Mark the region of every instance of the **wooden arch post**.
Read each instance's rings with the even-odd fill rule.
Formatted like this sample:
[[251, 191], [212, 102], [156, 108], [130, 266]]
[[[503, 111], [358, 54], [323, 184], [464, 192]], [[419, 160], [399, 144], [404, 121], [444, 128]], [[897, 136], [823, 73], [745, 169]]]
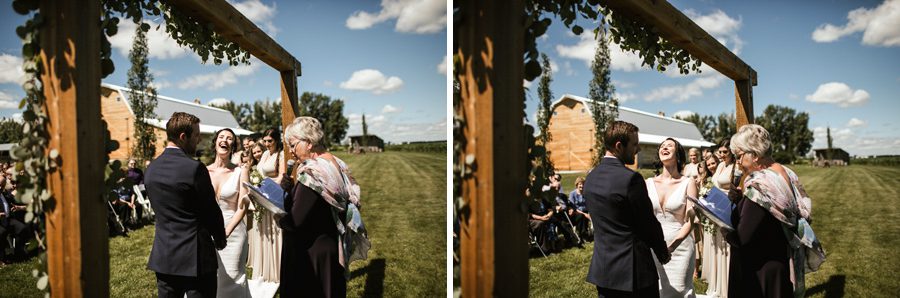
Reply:
[[[100, 108], [100, 21], [101, 12], [100, 1], [65, 1], [41, 0], [40, 11], [46, 22], [41, 29], [42, 80], [46, 102], [45, 110], [49, 117], [49, 150], [58, 150], [60, 154], [60, 167], [48, 175], [48, 187], [53, 192], [56, 204], [47, 211], [48, 274], [53, 297], [109, 297], [109, 246], [106, 222], [106, 203], [102, 199], [105, 165], [102, 161], [104, 148]], [[181, 11], [213, 24], [216, 32], [239, 46], [280, 72], [280, 92], [282, 99], [283, 124], [291, 122], [298, 111], [297, 78], [301, 73], [301, 63], [225, 0], [176, 0], [169, 3]]]
[[511, 1], [465, 1], [461, 9], [466, 17], [458, 26], [458, 53], [463, 63], [458, 76], [461, 88], [462, 108], [467, 123], [464, 129], [466, 146], [461, 160], [467, 160], [466, 156], [474, 156], [473, 175], [463, 181], [463, 196], [470, 211], [467, 216], [461, 217], [461, 284], [464, 297], [526, 297], [528, 290], [528, 244], [525, 207], [526, 169], [525, 134], [523, 118], [524, 100], [523, 78], [524, 28], [520, 16], [523, 6], [523, 0]]
[[58, 169], [48, 175], [48, 186], [55, 196], [55, 206], [49, 209], [46, 216], [48, 259], [48, 272], [53, 295], [57, 297], [109, 297], [109, 263], [107, 217], [107, 207], [102, 197], [104, 168], [103, 157], [104, 148], [100, 109], [100, 3], [96, 1], [79, 2], [46, 0], [40, 2], [40, 10], [46, 21], [41, 30], [41, 56], [43, 67], [42, 79], [46, 103], [45, 110], [49, 117], [49, 150], [59, 150], [61, 162]]

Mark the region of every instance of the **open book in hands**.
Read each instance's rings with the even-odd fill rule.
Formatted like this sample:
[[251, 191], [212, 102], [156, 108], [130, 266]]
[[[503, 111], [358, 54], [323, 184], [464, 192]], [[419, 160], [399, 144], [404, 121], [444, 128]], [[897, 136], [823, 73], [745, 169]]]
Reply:
[[713, 186], [705, 196], [698, 199], [689, 197], [694, 203], [695, 208], [717, 225], [730, 230], [735, 230], [732, 226], [731, 213], [734, 206], [728, 197], [728, 195], [721, 190]]
[[260, 188], [244, 181], [244, 185], [248, 188], [250, 196], [249, 197], [260, 206], [272, 213], [277, 215], [286, 213], [284, 209], [284, 199], [285, 193], [279, 185], [269, 178], [265, 178], [260, 184]]

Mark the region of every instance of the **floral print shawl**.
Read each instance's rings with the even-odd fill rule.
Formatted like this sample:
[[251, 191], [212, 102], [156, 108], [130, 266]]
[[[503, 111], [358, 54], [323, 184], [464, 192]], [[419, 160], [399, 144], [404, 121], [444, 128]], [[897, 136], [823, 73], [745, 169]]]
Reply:
[[308, 159], [300, 164], [297, 176], [297, 181], [320, 194], [331, 207], [332, 215], [338, 231], [340, 244], [339, 257], [340, 263], [345, 269], [345, 277], [349, 278], [349, 265], [352, 261], [366, 259], [368, 251], [371, 245], [367, 237], [367, 232], [359, 212], [360, 200], [360, 188], [350, 173], [349, 167], [340, 158], [334, 157], [338, 167], [328, 159], [319, 157], [312, 159]]
[[805, 290], [805, 271], [816, 271], [825, 259], [825, 252], [815, 235], [809, 223], [811, 219], [811, 201], [795, 173], [788, 168], [784, 167], [790, 183], [789, 185], [782, 176], [773, 170], [765, 169], [751, 173], [745, 182], [744, 196], [765, 209], [782, 223], [783, 232], [787, 238], [790, 247], [791, 265], [791, 279], [794, 284], [794, 297], [803, 297]]

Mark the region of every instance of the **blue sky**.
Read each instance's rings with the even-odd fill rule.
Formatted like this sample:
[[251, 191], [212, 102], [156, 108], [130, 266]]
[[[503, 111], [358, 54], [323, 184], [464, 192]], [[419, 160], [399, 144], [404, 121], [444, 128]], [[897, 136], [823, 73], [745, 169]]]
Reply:
[[[370, 132], [378, 135], [390, 142], [421, 140], [447, 140], [446, 79], [446, 64], [446, 0], [402, 1], [283, 1], [235, 0], [230, 2], [271, 36], [303, 64], [302, 76], [298, 78], [299, 91], [323, 93], [345, 101], [344, 113], [350, 120], [349, 134], [361, 134], [360, 115], [365, 113]], [[179, 48], [160, 27], [161, 32], [150, 32], [150, 64], [160, 94], [190, 101], [198, 97], [204, 104], [214, 101], [250, 102], [268, 98], [274, 100], [280, 98], [280, 85], [278, 73], [255, 58], [250, 66], [228, 67], [201, 63], [199, 57], [188, 50]], [[21, 62], [21, 43], [13, 30], [26, 19], [16, 14], [8, 2], [0, 10], [0, 117], [14, 117], [23, 92], [19, 86]], [[133, 37], [134, 26], [130, 21], [120, 23], [119, 33], [111, 39], [116, 72], [102, 81], [124, 87], [129, 63], [127, 56]], [[162, 19], [149, 19], [156, 24]]]
[[[842, 147], [852, 155], [900, 154], [900, 51], [900, 0], [873, 1], [774, 1], [763, 3], [756, 1], [710, 1], [672, 0], [671, 4], [684, 12], [757, 71], [759, 84], [753, 89], [755, 114], [759, 115], [767, 105], [774, 104], [790, 107], [810, 114], [809, 126], [815, 133], [814, 149], [825, 147], [825, 127], [831, 126], [835, 146]], [[654, 113], [661, 111], [669, 115], [692, 112], [707, 115], [734, 112], [734, 86], [732, 81], [706, 66], [704, 73], [685, 76], [673, 72], [661, 73], [642, 67], [635, 56], [624, 54], [614, 45], [611, 49], [613, 69], [611, 76], [616, 84], [620, 105]], [[587, 97], [590, 76], [589, 65], [596, 44], [590, 31], [582, 36], [574, 36], [556, 19], [545, 37], [538, 41], [538, 48], [549, 56], [554, 66], [552, 89], [555, 99], [566, 93]], [[531, 91], [527, 103], [528, 120], [533, 123], [537, 105], [537, 83], [529, 82]], [[587, 29], [595, 29], [596, 23], [582, 19], [577, 22]]]

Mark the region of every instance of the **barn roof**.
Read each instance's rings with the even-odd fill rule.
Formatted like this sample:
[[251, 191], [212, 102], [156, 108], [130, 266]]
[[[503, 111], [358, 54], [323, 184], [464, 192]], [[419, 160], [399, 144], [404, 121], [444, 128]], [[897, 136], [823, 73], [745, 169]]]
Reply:
[[[201, 122], [200, 127], [201, 133], [213, 133], [218, 130], [224, 128], [230, 128], [238, 135], [246, 135], [254, 133], [241, 128], [237, 121], [229, 111], [222, 109], [177, 99], [161, 95], [157, 95], [157, 106], [154, 112], [158, 119], [144, 119], [146, 123], [161, 129], [165, 129], [165, 125], [171, 115], [175, 112], [185, 112], [197, 116]], [[102, 82], [101, 86], [107, 88], [117, 91], [127, 105], [132, 114], [133, 113], [128, 96], [131, 89]]]
[[[683, 146], [690, 147], [705, 147], [714, 146], [715, 144], [704, 140], [699, 130], [693, 123], [677, 119], [671, 118], [626, 107], [618, 106], [619, 113], [617, 120], [628, 122], [636, 125], [639, 129], [639, 139], [641, 144], [661, 144], [666, 138], [671, 137], [679, 141]], [[571, 100], [581, 102], [585, 107], [589, 106], [590, 99], [570, 94], [564, 94], [552, 104], [551, 109], [567, 100]], [[592, 116], [591, 111], [588, 107], [586, 115]]]

